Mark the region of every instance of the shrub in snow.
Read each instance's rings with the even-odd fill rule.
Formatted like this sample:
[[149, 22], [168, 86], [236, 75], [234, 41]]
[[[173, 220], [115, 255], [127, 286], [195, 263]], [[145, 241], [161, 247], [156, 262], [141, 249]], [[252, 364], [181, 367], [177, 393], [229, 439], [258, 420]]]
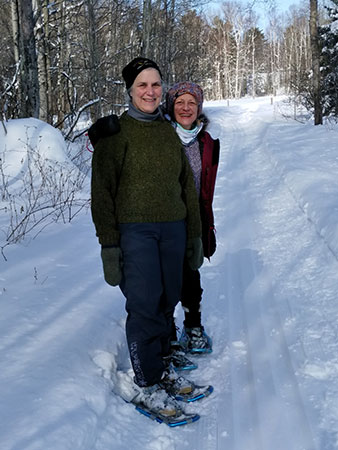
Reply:
[[2, 219], [0, 223], [2, 233], [0, 244], [2, 249], [9, 244], [18, 242], [29, 235], [36, 235], [50, 223], [58, 221], [69, 222], [81, 209], [89, 204], [88, 193], [83, 194], [87, 175], [86, 171], [80, 170], [69, 157], [66, 144], [60, 132], [51, 126], [37, 119], [18, 119], [9, 121], [6, 125], [7, 134], [3, 127], [0, 131], [0, 207]]

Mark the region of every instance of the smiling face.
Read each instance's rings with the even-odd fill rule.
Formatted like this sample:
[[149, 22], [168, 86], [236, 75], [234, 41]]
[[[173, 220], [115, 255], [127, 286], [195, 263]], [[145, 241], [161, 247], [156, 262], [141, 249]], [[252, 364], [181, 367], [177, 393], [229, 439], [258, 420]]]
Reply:
[[152, 68], [148, 68], [143, 70], [135, 79], [133, 84], [130, 90], [130, 96], [131, 96], [133, 105], [139, 110], [146, 113], [153, 113], [158, 107], [161, 101], [162, 93], [162, 85], [160, 75], [156, 69]]
[[175, 100], [174, 107], [174, 114], [176, 122], [186, 129], [191, 129], [193, 124], [197, 118], [198, 108], [198, 104], [194, 96], [187, 93], [180, 96]]

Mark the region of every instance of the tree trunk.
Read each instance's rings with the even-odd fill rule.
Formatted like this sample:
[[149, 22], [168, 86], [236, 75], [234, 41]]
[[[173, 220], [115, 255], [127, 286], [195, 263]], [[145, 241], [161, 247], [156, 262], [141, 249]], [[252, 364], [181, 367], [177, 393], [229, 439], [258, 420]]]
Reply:
[[151, 27], [152, 9], [151, 0], [143, 0], [143, 8], [142, 41], [142, 48], [141, 52], [144, 57], [149, 57], [150, 55], [150, 41]]
[[15, 63], [19, 63], [20, 56], [19, 49], [20, 45], [19, 44], [20, 37], [19, 28], [19, 16], [18, 5], [17, 0], [11, 0], [11, 4], [12, 24], [12, 29], [14, 48], [14, 53]]
[[323, 123], [322, 115], [321, 94], [321, 87], [320, 64], [320, 50], [319, 46], [318, 23], [318, 0], [310, 0], [310, 34], [312, 57], [313, 83], [314, 116], [314, 124], [318, 125]]
[[57, 124], [63, 124], [65, 116], [66, 104], [67, 87], [64, 81], [64, 76], [63, 72], [64, 70], [66, 57], [65, 54], [65, 41], [67, 37], [66, 34], [66, 9], [64, 0], [62, 0], [59, 5], [58, 16], [58, 51], [57, 74], [57, 98], [56, 102], [57, 116]]
[[251, 35], [251, 56], [252, 76], [252, 97], [255, 98], [256, 96], [256, 54], [255, 56], [256, 50], [256, 43], [255, 41], [256, 33], [255, 29], [253, 29]]
[[17, 0], [11, 0], [11, 16], [12, 30], [13, 46], [13, 50], [14, 58], [16, 66], [16, 70], [18, 77], [17, 81], [18, 87], [16, 90], [15, 100], [14, 101], [16, 105], [15, 110], [17, 114], [18, 110], [18, 107], [20, 111], [21, 99], [20, 79], [19, 75], [20, 55], [20, 38], [19, 15], [18, 4]]
[[39, 117], [39, 90], [38, 73], [36, 49], [35, 42], [33, 12], [31, 0], [17, 0], [19, 14], [20, 32], [19, 46], [20, 52], [20, 89], [21, 93], [20, 98], [21, 99], [20, 112], [20, 117]]
[[[99, 71], [99, 54], [96, 31], [96, 23], [94, 6], [92, 0], [87, 0], [88, 22], [88, 34], [89, 56], [89, 78], [91, 82], [90, 90], [92, 99], [101, 98], [101, 83]], [[100, 118], [102, 114], [102, 110], [101, 99], [91, 108], [91, 117], [93, 122]]]
[[49, 0], [38, 0], [38, 7], [40, 14], [38, 18], [39, 25], [37, 33], [38, 63], [39, 81], [40, 103], [39, 116], [41, 120], [52, 123], [50, 111], [51, 109], [51, 101], [50, 97], [51, 91], [50, 68], [49, 55], [49, 45], [48, 41], [49, 35], [49, 23], [48, 8]]

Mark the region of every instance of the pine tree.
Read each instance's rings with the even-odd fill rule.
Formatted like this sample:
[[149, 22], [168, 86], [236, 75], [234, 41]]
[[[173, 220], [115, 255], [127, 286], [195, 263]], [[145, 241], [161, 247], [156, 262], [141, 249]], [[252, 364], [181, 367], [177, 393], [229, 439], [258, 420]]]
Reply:
[[322, 72], [323, 82], [322, 86], [323, 92], [323, 114], [326, 116], [333, 116], [338, 117], [338, 0], [331, 0], [331, 6], [326, 6], [327, 12], [328, 10], [329, 23], [321, 28], [322, 52]]

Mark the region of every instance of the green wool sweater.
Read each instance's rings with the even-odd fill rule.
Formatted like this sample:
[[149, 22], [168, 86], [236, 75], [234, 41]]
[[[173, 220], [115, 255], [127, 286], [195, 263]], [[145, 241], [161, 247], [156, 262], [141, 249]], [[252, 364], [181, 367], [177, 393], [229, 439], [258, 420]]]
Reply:
[[175, 131], [169, 123], [161, 119], [150, 122], [139, 121], [124, 113], [120, 120], [121, 129], [119, 133], [99, 141], [95, 147], [92, 164], [91, 205], [92, 215], [99, 241], [103, 245], [114, 245], [119, 243], [118, 223], [125, 223], [165, 222], [176, 221], [185, 219], [187, 224], [187, 238], [193, 238], [201, 236], [201, 228], [199, 204], [191, 170], [179, 140]]

